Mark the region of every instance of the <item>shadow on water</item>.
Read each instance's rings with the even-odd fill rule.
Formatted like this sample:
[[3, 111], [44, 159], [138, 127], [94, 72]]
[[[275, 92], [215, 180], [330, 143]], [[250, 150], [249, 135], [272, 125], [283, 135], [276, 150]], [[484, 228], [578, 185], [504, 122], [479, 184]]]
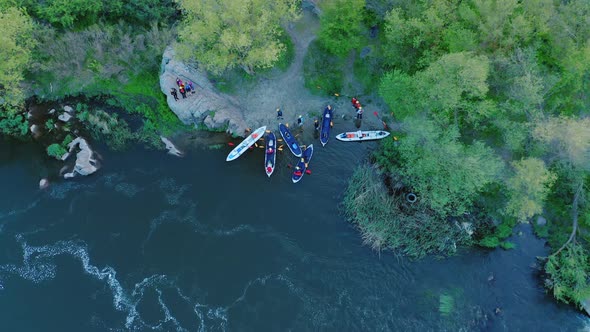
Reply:
[[[503, 331], [573, 331], [587, 324], [586, 318], [568, 306], [556, 304], [543, 290], [533, 267], [535, 256], [547, 255], [543, 242], [535, 238], [526, 224], [512, 240], [518, 249], [507, 251], [466, 250], [455, 257], [444, 259], [429, 258], [413, 262], [384, 251], [379, 255], [362, 245], [358, 232], [341, 217], [338, 206], [349, 176], [377, 145], [374, 141], [355, 144], [332, 140], [322, 148], [313, 129], [305, 128], [298, 138], [301, 144], [318, 146], [309, 168], [313, 171], [296, 184], [291, 183], [289, 166], [297, 160], [286, 149], [277, 158], [277, 169], [270, 179], [264, 174], [263, 151], [255, 148], [233, 162], [224, 162], [230, 148], [224, 135], [212, 135], [209, 143], [222, 145], [214, 150], [186, 141], [186, 158], [176, 158], [157, 151], [134, 150], [123, 153], [104, 152], [104, 167], [91, 177], [53, 183], [45, 192], [37, 189], [39, 174], [29, 170], [33, 148], [26, 144], [15, 147], [0, 143], [0, 147], [10, 153], [0, 156], [0, 180], [4, 183], [0, 214], [0, 301], [3, 329], [14, 331], [46, 330], [49, 325], [56, 331], [155, 330], [169, 331], [182, 330], [318, 330], [351, 331], [393, 330], [414, 331], [464, 330]], [[336, 121], [333, 134], [352, 129], [353, 121]]]

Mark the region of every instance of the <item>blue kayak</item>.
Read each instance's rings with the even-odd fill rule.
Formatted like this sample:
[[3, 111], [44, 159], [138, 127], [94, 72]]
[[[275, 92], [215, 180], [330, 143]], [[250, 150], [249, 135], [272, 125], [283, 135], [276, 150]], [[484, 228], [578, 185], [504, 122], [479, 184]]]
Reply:
[[333, 118], [333, 111], [330, 107], [326, 107], [323, 113], [321, 126], [320, 133], [320, 141], [324, 147], [327, 143], [329, 139], [329, 135]]
[[294, 137], [289, 130], [285, 124], [279, 123], [279, 130], [281, 135], [289, 149], [296, 157], [300, 157], [302, 156], [302, 152], [301, 148]]
[[313, 144], [310, 144], [303, 152], [303, 154], [301, 158], [295, 167], [295, 169], [293, 173], [292, 178], [293, 183], [295, 183], [299, 182], [305, 173], [307, 169], [309, 163], [312, 157], [313, 153]]

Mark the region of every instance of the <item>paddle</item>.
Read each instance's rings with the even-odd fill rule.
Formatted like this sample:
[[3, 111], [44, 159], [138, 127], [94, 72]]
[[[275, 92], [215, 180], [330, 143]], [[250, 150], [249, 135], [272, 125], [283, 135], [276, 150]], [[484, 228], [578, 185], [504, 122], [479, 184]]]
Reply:
[[374, 110], [373, 114], [382, 122], [384, 129], [387, 129], [387, 125], [379, 116], [376, 110], [375, 112]]

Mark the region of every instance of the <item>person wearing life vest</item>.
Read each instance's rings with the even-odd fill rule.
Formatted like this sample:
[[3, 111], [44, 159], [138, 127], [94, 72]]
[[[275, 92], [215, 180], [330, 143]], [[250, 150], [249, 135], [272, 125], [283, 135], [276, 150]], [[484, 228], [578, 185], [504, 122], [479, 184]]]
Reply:
[[267, 154], [272, 154], [274, 151], [272, 147], [269, 147], [267, 151]]
[[359, 107], [357, 110], [357, 119], [361, 120], [362, 118], [362, 116], [363, 112], [362, 107]]
[[296, 166], [296, 169], [294, 173], [295, 176], [301, 176], [302, 174], [302, 172], [299, 166]]
[[359, 100], [355, 97], [353, 97], [351, 101], [352, 105], [352, 106], [356, 108], [356, 104], [358, 101]]

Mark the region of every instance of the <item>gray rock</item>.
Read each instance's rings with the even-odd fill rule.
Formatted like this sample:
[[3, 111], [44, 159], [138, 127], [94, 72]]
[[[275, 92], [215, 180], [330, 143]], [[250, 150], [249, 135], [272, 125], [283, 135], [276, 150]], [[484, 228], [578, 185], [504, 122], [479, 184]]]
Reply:
[[58, 119], [64, 122], [68, 122], [72, 117], [68, 112], [65, 112], [61, 114], [58, 117]]
[[590, 316], [590, 298], [588, 298], [586, 299], [581, 301], [581, 305], [584, 310], [586, 313], [586, 314]]
[[301, 5], [303, 9], [307, 9], [310, 10], [317, 15], [319, 15], [321, 14], [321, 10], [318, 5], [318, 0], [302, 0]]
[[73, 114], [74, 113], [74, 109], [71, 107], [66, 105], [63, 109], [64, 109], [64, 111], [70, 114]]
[[162, 141], [165, 145], [165, 146], [168, 151], [168, 153], [176, 156], [180, 157], [184, 154], [182, 152], [178, 150], [172, 142], [168, 139], [162, 136], [160, 136]]
[[547, 219], [542, 216], [540, 216], [538, 217], [536, 222], [538, 226], [543, 226], [547, 224]]
[[68, 155], [72, 153], [77, 146], [80, 151], [76, 155], [76, 162], [73, 171], [69, 173], [64, 174], [64, 178], [69, 178], [73, 177], [77, 173], [84, 176], [89, 175], [97, 171], [99, 169], [96, 165], [96, 161], [93, 157], [93, 152], [85, 139], [80, 137], [78, 137], [68, 144], [69, 151]]
[[34, 124], [30, 126], [30, 130], [33, 135], [35, 135], [35, 136], [40, 134], [40, 129], [39, 131], [40, 127], [38, 125]]
[[41, 179], [39, 183], [39, 187], [40, 189], [44, 189], [48, 187], [49, 186], [49, 182], [46, 178], [42, 178], [44, 179]]
[[[208, 78], [205, 72], [185, 64], [175, 58], [175, 53], [171, 46], [164, 51], [161, 68], [160, 83], [161, 90], [167, 97], [167, 102], [170, 108], [178, 117], [183, 123], [197, 126], [202, 124], [206, 118], [210, 118], [207, 123], [208, 128], [213, 129], [225, 129], [229, 133], [237, 135], [244, 135], [245, 128], [248, 128], [242, 111], [237, 101], [233, 97], [223, 94], [216, 90]], [[184, 82], [192, 81], [196, 92], [195, 94], [188, 93], [186, 99], [183, 99], [180, 93], [178, 93], [179, 100], [176, 102], [170, 93], [172, 87], [178, 89], [176, 82], [177, 76]], [[214, 117], [209, 117], [210, 114], [215, 114]]]
[[51, 115], [55, 113], [57, 111], [54, 109], [52, 109], [47, 113]]

